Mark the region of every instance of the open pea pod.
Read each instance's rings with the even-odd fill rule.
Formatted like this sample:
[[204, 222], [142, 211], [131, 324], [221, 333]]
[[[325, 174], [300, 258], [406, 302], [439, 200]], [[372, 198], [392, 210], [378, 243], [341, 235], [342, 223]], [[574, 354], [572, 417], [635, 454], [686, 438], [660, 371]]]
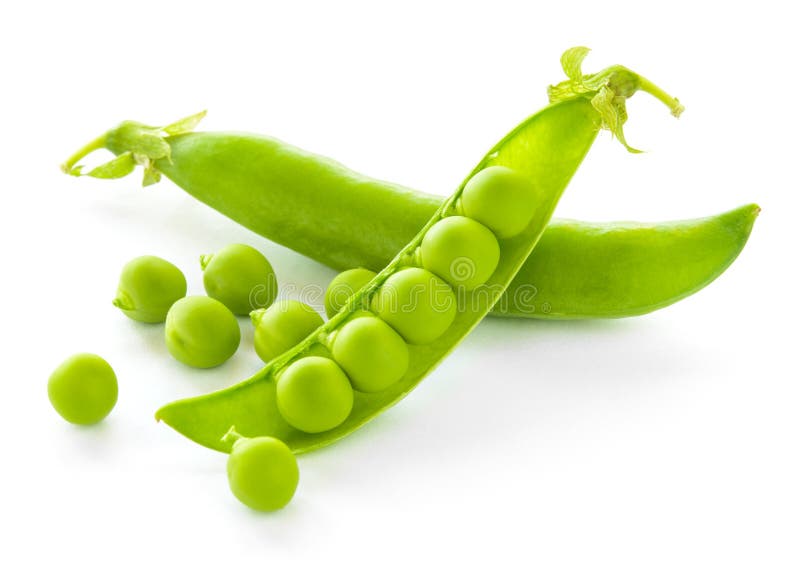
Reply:
[[[243, 436], [271, 435], [284, 441], [296, 452], [305, 452], [324, 446], [350, 433], [404, 397], [478, 324], [502, 295], [539, 240], [564, 190], [602, 127], [608, 128], [625, 144], [621, 126], [625, 119], [625, 99], [641, 89], [662, 100], [677, 114], [681, 108], [677, 101], [640, 76], [618, 65], [595, 75], [583, 76], [578, 69], [586, 50], [575, 48], [562, 56], [562, 63], [569, 77], [567, 81], [551, 89], [552, 104], [523, 122], [489, 151], [461, 185], [439, 208], [421, 230], [376, 277], [350, 298], [343, 309], [294, 348], [277, 357], [251, 378], [221, 391], [171, 403], [157, 411], [156, 417], [195, 442], [219, 451], [230, 452], [230, 443], [222, 438], [233, 425]], [[322, 432], [304, 432], [290, 425], [278, 409], [276, 384], [291, 365], [310, 355], [329, 354], [330, 343], [340, 329], [366, 307], [389, 279], [399, 271], [419, 264], [419, 248], [427, 233], [443, 219], [461, 211], [461, 199], [466, 183], [477, 173], [491, 166], [504, 166], [532, 180], [537, 190], [536, 206], [526, 227], [512, 237], [499, 239], [499, 260], [495, 269], [484, 285], [470, 291], [460, 289], [455, 316], [444, 332], [432, 342], [408, 345], [408, 367], [403, 376], [389, 387], [376, 393], [355, 393], [351, 412], [340, 425]]]

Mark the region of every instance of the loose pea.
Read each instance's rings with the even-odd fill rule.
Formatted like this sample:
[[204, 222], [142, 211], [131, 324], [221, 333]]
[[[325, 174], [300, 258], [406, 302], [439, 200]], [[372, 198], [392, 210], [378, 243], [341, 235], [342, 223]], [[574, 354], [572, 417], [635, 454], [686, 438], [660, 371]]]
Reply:
[[71, 423], [85, 425], [97, 423], [109, 414], [115, 405], [118, 397], [118, 387], [116, 375], [110, 365], [101, 357], [88, 353], [81, 353], [72, 356], [59, 365], [50, 376], [48, 383], [48, 396], [53, 407], [65, 420]]
[[250, 315], [255, 328], [254, 335], [254, 345], [257, 353], [264, 362], [268, 362], [294, 346], [316, 329], [323, 324], [323, 319], [312, 307], [295, 300], [282, 300], [265, 309], [254, 310]]
[[249, 438], [242, 437], [232, 429], [222, 440], [235, 439], [227, 464], [227, 472], [230, 489], [241, 502], [251, 508], [261, 511], [274, 511], [282, 508], [290, 502], [296, 490], [299, 479], [299, 471], [296, 458], [286, 444], [274, 437], [264, 436]]
[[277, 282], [273, 268], [264, 255], [252, 247], [242, 244], [232, 244], [225, 247], [215, 254], [203, 255], [200, 260], [203, 271], [203, 280], [206, 293], [224, 304], [236, 315], [248, 315], [253, 309], [269, 307], [274, 301], [277, 294]]
[[318, 356], [307, 356], [295, 361], [280, 375], [276, 385], [276, 401], [279, 412], [289, 424], [299, 430], [309, 433], [323, 432], [335, 428], [347, 418], [352, 410], [354, 395], [349, 381], [343, 370], [331, 359]]
[[518, 234], [529, 224], [539, 202], [539, 193], [531, 180], [518, 172], [503, 166], [491, 166], [480, 171], [467, 182], [461, 196], [461, 207], [463, 214], [484, 224], [500, 238], [508, 238]]
[[497, 239], [487, 227], [472, 219], [461, 216], [451, 216], [440, 220], [427, 231], [421, 243], [421, 259], [424, 267], [454, 286], [460, 286], [467, 290], [471, 290], [487, 281], [496, 269], [500, 256], [500, 249]]
[[381, 318], [389, 324], [410, 344], [426, 344], [432, 342], [444, 333], [454, 320], [457, 310], [457, 301], [452, 289], [449, 285], [428, 270], [415, 267], [398, 270], [387, 279], [372, 299], [372, 310]]
[[326, 290], [325, 297], [325, 308], [327, 316], [330, 318], [337, 313], [345, 304], [350, 297], [375, 277], [376, 273], [364, 268], [357, 268], [348, 270], [342, 272], [333, 279]]
[[120, 278], [116, 297], [113, 302], [125, 315], [134, 320], [150, 323], [163, 322], [169, 309], [173, 303], [186, 295], [187, 285], [183, 274], [174, 264], [155, 256], [142, 256], [129, 261], [123, 268]]
[[335, 359], [347, 374], [356, 390], [364, 392], [377, 392], [385, 389], [400, 379], [408, 369], [409, 355], [408, 348], [403, 338], [387, 324], [379, 318], [370, 315], [355, 318], [344, 325], [336, 334], [332, 347], [332, 353]]
[[208, 368], [218, 366], [230, 358], [237, 350], [240, 340], [240, 331], [237, 319], [224, 304], [212, 298], [201, 296], [190, 296], [182, 299], [174, 304], [167, 315], [165, 329], [166, 344], [173, 357], [184, 364], [199, 368]]

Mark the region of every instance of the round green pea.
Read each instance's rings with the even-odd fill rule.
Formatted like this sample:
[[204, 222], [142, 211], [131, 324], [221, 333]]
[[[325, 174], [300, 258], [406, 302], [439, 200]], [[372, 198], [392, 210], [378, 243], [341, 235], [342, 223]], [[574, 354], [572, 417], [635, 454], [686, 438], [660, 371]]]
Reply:
[[242, 244], [230, 244], [214, 254], [203, 255], [200, 260], [203, 271], [203, 283], [208, 296], [217, 299], [228, 307], [236, 315], [248, 315], [253, 309], [269, 307], [274, 301], [278, 291], [276, 276], [271, 265], [262, 253], [250, 246]]
[[485, 283], [495, 271], [500, 257], [500, 248], [496, 237], [487, 227], [472, 219], [462, 216], [451, 216], [440, 220], [427, 231], [421, 243], [420, 249], [422, 265], [452, 285], [462, 287], [466, 290], [471, 290]]
[[202, 296], [190, 296], [177, 301], [168, 312], [165, 327], [165, 339], [169, 351], [175, 359], [189, 366], [200, 368], [208, 368], [217, 366], [228, 360], [237, 350], [240, 340], [240, 329], [237, 319], [225, 305], [214, 299]]
[[331, 318], [343, 308], [349, 298], [375, 277], [377, 273], [364, 268], [357, 268], [347, 270], [342, 272], [333, 279], [326, 290], [324, 303], [327, 316]]
[[48, 396], [53, 407], [65, 420], [71, 423], [83, 425], [95, 424], [107, 416], [116, 404], [118, 396], [117, 378], [111, 366], [102, 357], [88, 353], [80, 353], [70, 357], [57, 367], [50, 376], [48, 383]]
[[476, 220], [488, 227], [500, 238], [511, 238], [523, 231], [529, 224], [539, 203], [537, 189], [531, 179], [516, 171], [503, 166], [491, 166], [480, 171], [467, 182], [461, 196], [461, 210], [463, 214]]
[[169, 308], [179, 299], [185, 296], [187, 291], [186, 279], [181, 271], [174, 264], [155, 256], [141, 256], [130, 261], [123, 267], [118, 286], [117, 294], [113, 302], [125, 315], [134, 320], [149, 323], [164, 322]]
[[279, 412], [290, 425], [299, 430], [309, 433], [318, 433], [332, 429], [341, 424], [349, 415], [352, 409], [354, 397], [353, 390], [347, 376], [338, 364], [329, 358], [317, 356], [308, 356], [297, 360], [288, 366], [278, 379], [276, 386], [276, 401]]
[[376, 392], [384, 390], [403, 377], [408, 368], [409, 358], [408, 346], [401, 336], [382, 320], [376, 317], [370, 315], [357, 317], [347, 322], [336, 334], [332, 347], [332, 354], [337, 363], [343, 368], [355, 389], [362, 392]]
[[451, 287], [441, 279], [429, 271], [421, 268], [412, 267], [399, 270], [388, 278], [374, 296], [372, 302], [372, 310], [393, 328], [410, 344], [426, 344], [435, 340], [447, 330], [454, 320], [457, 309], [457, 299]]
[[268, 362], [294, 346], [323, 324], [323, 319], [313, 308], [301, 302], [294, 300], [283, 300], [275, 303], [267, 309], [254, 310], [250, 315], [255, 328], [254, 335], [254, 344], [256, 352], [264, 362]]
[[234, 443], [226, 465], [230, 489], [241, 502], [251, 508], [261, 511], [274, 511], [282, 508], [290, 502], [296, 490], [299, 479], [299, 471], [296, 458], [287, 445], [278, 439], [266, 436], [251, 438], [241, 438]]

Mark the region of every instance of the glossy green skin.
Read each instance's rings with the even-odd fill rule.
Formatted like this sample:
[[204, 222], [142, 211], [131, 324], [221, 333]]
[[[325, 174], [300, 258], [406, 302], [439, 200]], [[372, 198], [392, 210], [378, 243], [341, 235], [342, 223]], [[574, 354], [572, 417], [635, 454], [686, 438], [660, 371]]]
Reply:
[[94, 354], [80, 353], [70, 357], [57, 367], [50, 376], [48, 383], [48, 395], [53, 408], [68, 422], [81, 425], [89, 425], [97, 423], [107, 416], [116, 404], [118, 396], [117, 378], [111, 366], [102, 358]]
[[371, 315], [356, 316], [338, 330], [332, 344], [331, 352], [335, 360], [345, 371], [354, 389], [363, 392], [372, 393], [384, 390], [402, 378], [408, 369], [409, 357], [409, 349], [403, 338], [384, 321]]
[[299, 479], [299, 471], [296, 458], [289, 448], [281, 441], [272, 437], [241, 438], [235, 442], [227, 463], [227, 471], [230, 488], [234, 495], [245, 505], [259, 511], [274, 511], [285, 507], [291, 500], [296, 490]]
[[[202, 132], [170, 137], [171, 160], [158, 162], [158, 168], [186, 192], [256, 233], [339, 270], [360, 267], [380, 271], [405, 244], [409, 242], [442, 203], [441, 198], [368, 177], [348, 169], [337, 162], [265, 136], [238, 133]], [[506, 303], [494, 308], [492, 315], [544, 319], [629, 317], [644, 314], [669, 305], [700, 290], [724, 272], [746, 243], [757, 207], [748, 205], [735, 219], [728, 215], [697, 220], [647, 224], [591, 223], [573, 220], [552, 220], [539, 243], [508, 288], [508, 298], [530, 299], [519, 303]], [[681, 257], [662, 253], [679, 249], [703, 252], [703, 262], [685, 272]], [[639, 283], [656, 283], [660, 285], [643, 292]], [[661, 279], [665, 274], [677, 277]]]
[[485, 226], [471, 218], [457, 215], [444, 218], [429, 230], [421, 243], [420, 254], [422, 265], [454, 287], [462, 287], [471, 290], [487, 281], [496, 268], [500, 254], [499, 244], [494, 234]]
[[457, 313], [457, 299], [452, 288], [444, 281], [426, 269], [415, 267], [408, 267], [400, 270], [388, 277], [372, 299], [371, 308], [374, 313], [390, 325], [410, 344], [428, 344], [438, 338], [450, 327]]
[[203, 270], [203, 283], [208, 296], [216, 299], [223, 303], [235, 314], [245, 316], [255, 309], [268, 307], [274, 302], [278, 291], [276, 276], [271, 265], [262, 253], [252, 247], [242, 244], [230, 244], [214, 254], [201, 256], [201, 266]]
[[517, 169], [537, 182], [541, 197], [529, 226], [519, 236], [501, 241], [501, 261], [487, 284], [490, 294], [466, 293], [452, 324], [439, 338], [429, 344], [409, 346], [409, 366], [404, 376], [388, 388], [376, 393], [355, 392], [352, 411], [344, 422], [334, 429], [313, 435], [291, 427], [279, 412], [276, 401], [276, 378], [290, 364], [321, 346], [378, 291], [386, 279], [412, 260], [426, 231], [445, 215], [454, 213], [454, 205], [463, 188], [463, 183], [421, 230], [372, 281], [349, 300], [347, 306], [297, 346], [274, 360], [248, 380], [215, 393], [174, 402], [157, 411], [156, 417], [196, 442], [213, 449], [230, 452], [230, 444], [220, 439], [232, 424], [245, 436], [273, 436], [286, 442], [294, 452], [304, 452], [327, 445], [347, 435], [401, 399], [421, 381], [486, 315], [530, 254], [549, 221], [563, 191], [594, 141], [599, 128], [599, 116], [587, 99], [581, 98], [551, 105], [528, 119], [491, 150], [470, 175], [488, 166], [499, 164]]
[[276, 382], [276, 404], [281, 415], [289, 425], [305, 433], [319, 433], [331, 430], [345, 421], [353, 406], [353, 390], [347, 376], [338, 364], [329, 358], [317, 356], [308, 356], [298, 359], [281, 372]]
[[337, 313], [345, 306], [348, 299], [375, 277], [377, 273], [364, 268], [354, 268], [339, 273], [329, 284], [326, 290], [324, 302], [326, 313], [329, 319]]
[[323, 324], [323, 319], [312, 307], [295, 300], [282, 300], [265, 309], [253, 311], [251, 318], [255, 328], [254, 333], [254, 346], [257, 353], [264, 362], [268, 362], [294, 346], [316, 329]]
[[517, 234], [527, 226], [538, 197], [535, 186], [531, 180], [510, 169], [500, 166], [495, 166], [481, 171], [466, 184], [460, 203], [460, 211], [486, 226], [500, 238], [508, 238]]
[[[744, 248], [760, 209], [756, 204], [748, 204], [714, 216], [663, 223], [616, 222], [612, 223], [574, 223], [567, 220], [558, 220], [550, 224], [540, 243], [534, 263], [526, 263], [515, 279], [519, 286], [515, 289], [509, 288], [494, 308], [495, 314], [514, 317], [523, 317], [535, 313], [552, 319], [611, 318], [644, 314], [667, 306], [698, 291], [722, 274]], [[564, 258], [570, 258], [574, 264], [570, 266], [563, 265]], [[585, 272], [587, 279], [581, 280], [575, 277]], [[539, 247], [546, 242], [543, 250]]]
[[155, 256], [142, 256], [131, 260], [123, 268], [120, 278], [116, 297], [112, 303], [131, 319], [147, 323], [163, 323], [172, 304], [186, 295], [187, 285], [184, 275], [174, 264]]
[[201, 296], [190, 296], [182, 299], [174, 304], [167, 315], [165, 330], [165, 339], [169, 351], [174, 358], [190, 367], [205, 368], [216, 367], [229, 359], [237, 351], [240, 341], [240, 329], [237, 319], [224, 304], [212, 298]]

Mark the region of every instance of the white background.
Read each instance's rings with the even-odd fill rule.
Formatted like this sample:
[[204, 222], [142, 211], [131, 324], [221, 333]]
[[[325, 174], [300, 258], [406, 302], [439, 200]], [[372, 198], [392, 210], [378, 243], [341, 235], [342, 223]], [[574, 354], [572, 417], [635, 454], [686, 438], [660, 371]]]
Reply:
[[[796, 20], [777, 3], [630, 2], [326, 3], [74, 2], [10, 2], [0, 7], [0, 112], [3, 378], [0, 561], [2, 567], [314, 567], [443, 566], [636, 567], [798, 567], [800, 391], [797, 357], [798, 103]], [[641, 72], [682, 99], [688, 110], [678, 122], [654, 100], [640, 94], [629, 103], [628, 141], [649, 153], [631, 156], [607, 135], [601, 136], [560, 205], [558, 215], [595, 220], [662, 220], [711, 214], [753, 201], [764, 208], [748, 246], [730, 270], [704, 291], [661, 312], [629, 320], [553, 323], [488, 319], [406, 400], [342, 443], [300, 459], [301, 481], [295, 500], [283, 512], [260, 516], [239, 505], [226, 488], [225, 457], [192, 444], [151, 418], [162, 403], [232, 384], [258, 369], [248, 322], [242, 319], [243, 344], [233, 360], [211, 372], [187, 369], [168, 357], [159, 326], [136, 325], [110, 306], [120, 267], [130, 258], [147, 252], [171, 259], [185, 270], [192, 294], [202, 292], [197, 256], [232, 242], [248, 242], [266, 252], [284, 285], [327, 284], [335, 272], [245, 231], [167, 183], [141, 190], [138, 175], [114, 182], [67, 178], [57, 166], [73, 149], [125, 118], [161, 124], [208, 107], [204, 128], [261, 131], [340, 160], [357, 170], [434, 193], [448, 194], [489, 146], [523, 118], [545, 104], [545, 85], [561, 80], [560, 51], [575, 44], [592, 46], [587, 71], [619, 62]], [[77, 428], [62, 422], [46, 401], [46, 377], [61, 360], [75, 351], [94, 351], [109, 359], [120, 377], [120, 400], [110, 418], [97, 428]]]

